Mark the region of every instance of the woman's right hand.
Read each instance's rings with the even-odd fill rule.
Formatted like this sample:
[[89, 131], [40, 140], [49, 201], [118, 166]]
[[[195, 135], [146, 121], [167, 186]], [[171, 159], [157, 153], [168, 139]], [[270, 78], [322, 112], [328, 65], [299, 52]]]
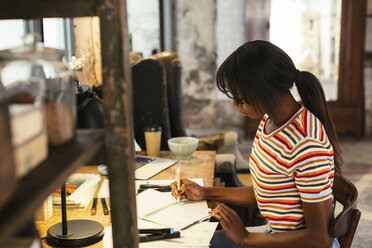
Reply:
[[180, 190], [177, 190], [177, 184], [178, 183], [174, 182], [170, 185], [172, 189], [172, 194], [176, 199], [180, 194], [181, 199], [185, 199], [192, 200], [196, 201], [205, 200], [205, 188], [199, 185], [198, 184], [187, 179], [181, 179], [181, 183]]

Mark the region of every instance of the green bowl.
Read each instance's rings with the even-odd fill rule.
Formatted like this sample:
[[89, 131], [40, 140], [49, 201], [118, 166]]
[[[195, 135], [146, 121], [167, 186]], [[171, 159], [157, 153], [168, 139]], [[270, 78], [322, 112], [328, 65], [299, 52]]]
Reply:
[[198, 145], [198, 140], [197, 138], [189, 137], [176, 137], [168, 140], [168, 144], [169, 148], [175, 155], [177, 159], [186, 159], [190, 158], [193, 152], [197, 149]]

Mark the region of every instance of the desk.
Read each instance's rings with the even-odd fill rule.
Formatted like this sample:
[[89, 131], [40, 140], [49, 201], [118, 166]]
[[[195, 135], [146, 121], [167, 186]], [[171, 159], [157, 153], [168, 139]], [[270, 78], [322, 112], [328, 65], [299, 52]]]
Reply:
[[[213, 186], [215, 159], [215, 151], [195, 151], [191, 158], [186, 160], [179, 160], [177, 163], [151, 178], [155, 180], [170, 179], [175, 179], [176, 168], [177, 169], [179, 165], [181, 169], [181, 178], [203, 178], [205, 187], [209, 187]], [[91, 203], [87, 209], [81, 210], [67, 211], [67, 219], [69, 220], [82, 218], [94, 220], [99, 222], [105, 226], [109, 226], [111, 222], [110, 215], [103, 215], [102, 203], [98, 202], [97, 207], [97, 214], [91, 217], [90, 213]], [[36, 221], [36, 225], [39, 231], [41, 237], [45, 237], [50, 226], [62, 221], [61, 220], [61, 214], [60, 210], [55, 210], [52, 217], [45, 221]], [[78, 173], [98, 173], [96, 166], [82, 166], [78, 171]], [[160, 151], [160, 157], [175, 158], [175, 156], [169, 151]], [[102, 248], [102, 241], [90, 246], [92, 248]], [[45, 241], [42, 241], [43, 247], [52, 247], [47, 245]], [[108, 205], [109, 201], [107, 201]]]
[[[175, 179], [176, 170], [180, 165], [181, 171], [181, 178], [203, 178], [205, 187], [212, 187], [213, 185], [214, 174], [215, 162], [215, 151], [195, 151], [190, 159], [184, 160], [179, 160], [177, 163], [151, 178], [152, 179], [156, 180], [171, 179]], [[169, 151], [160, 151], [160, 157], [164, 157], [169, 158], [176, 159], [173, 153]]]

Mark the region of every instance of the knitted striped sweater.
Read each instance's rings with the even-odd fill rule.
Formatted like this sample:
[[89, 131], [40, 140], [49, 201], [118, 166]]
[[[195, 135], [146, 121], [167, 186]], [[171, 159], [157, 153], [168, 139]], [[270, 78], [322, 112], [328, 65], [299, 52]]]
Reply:
[[266, 133], [264, 128], [269, 115], [264, 116], [259, 126], [255, 137], [250, 160], [251, 175], [256, 199], [259, 208], [263, 217], [267, 218], [274, 231], [285, 231], [305, 228], [306, 226], [303, 213], [302, 202], [319, 202], [331, 198], [333, 199], [332, 188], [334, 176], [334, 164], [333, 149], [328, 139], [323, 126], [321, 122], [309, 111], [302, 106], [284, 125], [270, 133]]

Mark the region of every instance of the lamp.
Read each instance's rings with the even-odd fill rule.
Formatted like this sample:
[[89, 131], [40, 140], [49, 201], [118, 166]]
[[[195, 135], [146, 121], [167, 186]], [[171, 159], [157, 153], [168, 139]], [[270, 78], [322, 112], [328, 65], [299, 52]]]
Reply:
[[79, 247], [91, 245], [99, 241], [103, 238], [104, 232], [104, 228], [102, 224], [98, 222], [91, 220], [81, 219], [71, 220], [67, 220], [66, 207], [66, 188], [64, 183], [61, 187], [61, 202], [62, 218], [62, 222], [56, 224], [52, 226], [48, 229], [47, 234], [46, 240], [48, 244], [53, 246], [70, 247]]

